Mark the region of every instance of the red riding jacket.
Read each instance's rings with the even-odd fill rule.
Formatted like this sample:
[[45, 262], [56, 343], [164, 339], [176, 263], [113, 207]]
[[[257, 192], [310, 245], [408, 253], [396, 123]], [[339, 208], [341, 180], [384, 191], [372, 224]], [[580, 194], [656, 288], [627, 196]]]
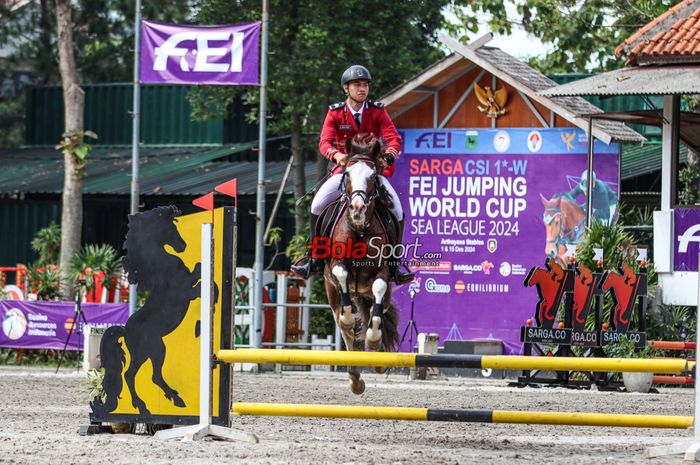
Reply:
[[[367, 99], [361, 118], [361, 127], [358, 128], [352, 113], [348, 108], [347, 102], [342, 102], [330, 105], [323, 126], [320, 137], [319, 148], [320, 153], [329, 160], [334, 160], [334, 155], [338, 152], [344, 152], [345, 141], [359, 133], [366, 133], [376, 137], [381, 137], [387, 147], [384, 153], [392, 154], [397, 160], [401, 147], [401, 138], [395, 126], [382, 103]], [[382, 174], [386, 177], [391, 177], [396, 169], [393, 165], [386, 168]], [[340, 165], [336, 164], [331, 171], [335, 173], [341, 170]]]

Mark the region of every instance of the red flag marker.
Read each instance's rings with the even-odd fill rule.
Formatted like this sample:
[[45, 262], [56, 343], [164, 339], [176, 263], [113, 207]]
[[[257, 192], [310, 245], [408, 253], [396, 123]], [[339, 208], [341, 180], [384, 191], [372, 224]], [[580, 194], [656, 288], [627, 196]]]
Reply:
[[234, 205], [237, 206], [237, 177], [231, 180], [216, 186], [215, 191], [229, 196], [234, 198]]
[[192, 201], [193, 205], [194, 205], [205, 210], [212, 211], [214, 210], [214, 193], [209, 193], [196, 199]]

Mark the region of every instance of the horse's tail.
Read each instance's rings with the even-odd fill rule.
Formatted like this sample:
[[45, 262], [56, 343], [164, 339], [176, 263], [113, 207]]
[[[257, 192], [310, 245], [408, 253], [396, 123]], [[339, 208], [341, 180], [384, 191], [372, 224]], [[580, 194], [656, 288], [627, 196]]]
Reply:
[[118, 339], [125, 336], [125, 326], [111, 326], [105, 332], [102, 338], [100, 346], [100, 356], [104, 375], [102, 383], [102, 387], [105, 394], [105, 398], [104, 402], [97, 398], [91, 405], [95, 413], [107, 414], [113, 411], [117, 406], [122, 387], [122, 370], [126, 363], [126, 359], [124, 349]]
[[394, 302], [392, 301], [383, 315], [382, 334], [382, 342], [386, 351], [393, 351], [397, 349], [399, 344], [399, 340], [398, 321], [399, 311]]

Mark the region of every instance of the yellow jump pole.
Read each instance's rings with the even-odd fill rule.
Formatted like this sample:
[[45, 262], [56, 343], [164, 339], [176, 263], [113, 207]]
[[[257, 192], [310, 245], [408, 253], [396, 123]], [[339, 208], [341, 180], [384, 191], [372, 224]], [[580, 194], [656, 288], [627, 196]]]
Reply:
[[630, 359], [608, 358], [563, 357], [488, 356], [451, 354], [425, 355], [406, 353], [366, 352], [353, 351], [341, 352], [296, 350], [243, 349], [217, 351], [217, 360], [228, 363], [256, 363], [310, 365], [325, 365], [397, 367], [473, 368], [484, 369], [574, 371], [629, 372], [648, 372], [668, 374], [680, 374], [690, 370], [695, 366], [695, 362], [679, 359]]
[[435, 421], [521, 424], [540, 424], [561, 425], [656, 428], [666, 428], [687, 429], [693, 426], [693, 416], [676, 416], [586, 413], [484, 410], [443, 409], [386, 407], [307, 404], [241, 403], [233, 403], [233, 413], [238, 415], [259, 416], [274, 416], [390, 420]]

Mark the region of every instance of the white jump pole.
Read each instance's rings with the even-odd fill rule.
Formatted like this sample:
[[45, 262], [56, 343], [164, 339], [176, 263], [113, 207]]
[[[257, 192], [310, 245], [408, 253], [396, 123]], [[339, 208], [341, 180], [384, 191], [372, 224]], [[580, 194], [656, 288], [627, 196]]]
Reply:
[[[692, 461], [700, 461], [700, 410], [698, 407], [700, 404], [700, 390], [699, 383], [697, 381], [697, 373], [698, 369], [696, 364], [695, 386], [694, 425], [693, 431], [694, 431], [693, 441], [685, 453], [685, 460]], [[696, 335], [696, 344], [700, 344], [700, 252], [698, 255], [698, 263], [699, 267], [698, 272], [698, 292], [697, 296], [698, 300]]]
[[198, 440], [208, 436], [213, 436], [225, 439], [241, 440], [254, 443], [258, 443], [258, 438], [253, 434], [230, 428], [212, 424], [212, 408], [211, 404], [212, 384], [211, 374], [213, 293], [212, 279], [213, 269], [213, 223], [203, 223], [201, 230], [201, 279], [200, 283], [201, 291], [200, 306], [201, 310], [200, 325], [200, 370], [199, 391], [200, 395], [199, 424], [195, 425], [158, 431], [155, 436], [160, 439], [166, 439], [181, 438], [186, 441]]
[[[697, 373], [698, 369], [696, 364], [695, 371], [695, 388], [694, 416], [693, 439], [682, 441], [674, 444], [647, 448], [644, 455], [648, 458], [680, 454], [685, 454], [685, 461], [700, 461], [700, 387], [697, 381]], [[699, 270], [698, 268], [697, 311], [696, 342], [700, 348], [700, 254], [698, 254], [698, 260]]]

